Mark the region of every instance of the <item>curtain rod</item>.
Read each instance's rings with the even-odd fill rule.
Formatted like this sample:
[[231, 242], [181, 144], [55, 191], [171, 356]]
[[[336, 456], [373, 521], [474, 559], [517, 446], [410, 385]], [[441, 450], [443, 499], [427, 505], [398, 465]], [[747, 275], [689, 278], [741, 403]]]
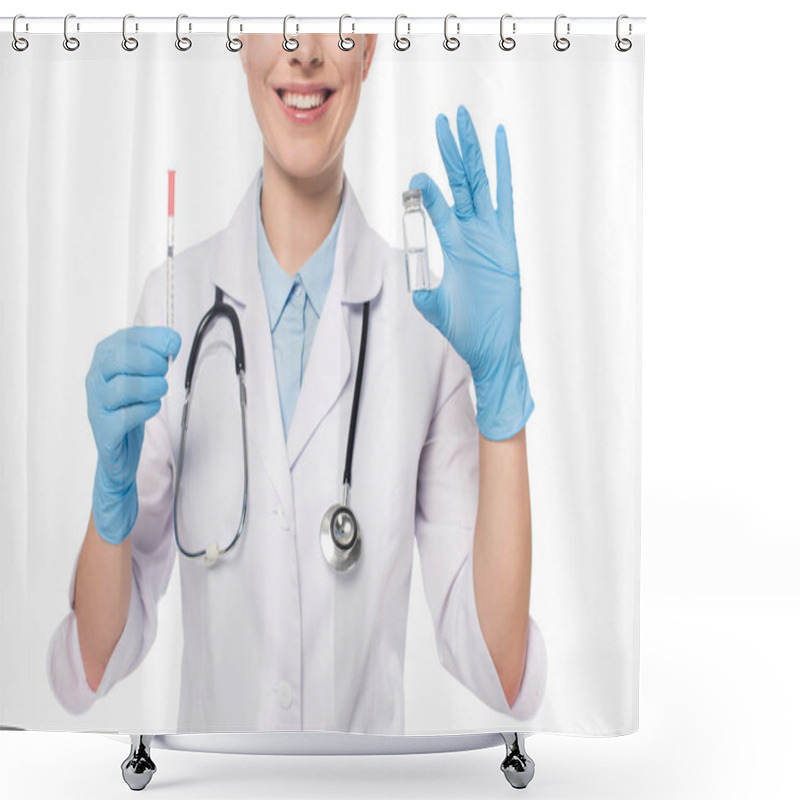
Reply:
[[[287, 33], [344, 33], [379, 33], [394, 34], [396, 25], [401, 36], [420, 34], [444, 34], [445, 17], [364, 17], [344, 15], [345, 18], [291, 16], [287, 21]], [[615, 35], [617, 28], [617, 18], [559, 16], [559, 29], [572, 35], [590, 34]], [[501, 17], [461, 17], [449, 14], [448, 35], [499, 34]], [[504, 27], [506, 35], [554, 34], [555, 17], [516, 17], [505, 14]], [[71, 14], [68, 23], [70, 33], [122, 33], [122, 17], [83, 17]], [[243, 17], [234, 17], [231, 23], [232, 33], [284, 33], [284, 17]], [[228, 17], [181, 16], [181, 31], [193, 34], [227, 34]], [[17, 21], [17, 34], [65, 33], [65, 17], [20, 17]], [[131, 17], [127, 21], [128, 33], [176, 33], [176, 17]], [[623, 35], [644, 34], [646, 17], [624, 17], [621, 30]], [[12, 17], [1, 17], [0, 31], [11, 33], [14, 21]]]

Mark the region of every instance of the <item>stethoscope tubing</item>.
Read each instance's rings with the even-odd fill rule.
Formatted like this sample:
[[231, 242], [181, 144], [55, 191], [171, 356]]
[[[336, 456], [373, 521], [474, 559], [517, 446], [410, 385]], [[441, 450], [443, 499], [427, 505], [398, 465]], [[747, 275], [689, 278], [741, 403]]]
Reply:
[[362, 323], [359, 354], [354, 395], [352, 403], [343, 480], [346, 490], [344, 505], [348, 505], [349, 497], [349, 489], [351, 485], [351, 473], [355, 434], [360, 398], [369, 322], [370, 302], [366, 301], [363, 305], [362, 316]]
[[[173, 523], [176, 545], [182, 554], [191, 559], [204, 557], [208, 566], [214, 565], [219, 557], [229, 553], [242, 535], [246, 520], [249, 473], [248, 464], [244, 344], [238, 316], [234, 308], [224, 302], [222, 290], [217, 286], [214, 304], [202, 318], [196, 330], [187, 364], [185, 383], [186, 394], [182, 412], [180, 441], [174, 486]], [[194, 371], [202, 340], [214, 321], [223, 316], [230, 322], [234, 335], [236, 372], [239, 382], [240, 396], [244, 485], [241, 515], [236, 533], [231, 541], [222, 551], [216, 541], [203, 550], [189, 551], [182, 546], [179, 534], [178, 507], [192, 395]], [[350, 417], [343, 480], [344, 485], [343, 502], [330, 508], [323, 519], [321, 534], [323, 541], [323, 556], [336, 571], [347, 571], [358, 561], [361, 547], [361, 532], [356, 518], [349, 506], [353, 452], [362, 384], [369, 323], [370, 300], [363, 303], [361, 335], [355, 385]], [[343, 513], [350, 517], [356, 533], [351, 541], [342, 545], [333, 534], [333, 525]], [[327, 540], [328, 536], [333, 546], [332, 551]]]
[[[207, 564], [211, 565], [221, 556], [231, 551], [242, 534], [246, 520], [249, 476], [246, 417], [247, 396], [246, 394], [244, 348], [240, 324], [235, 309], [231, 306], [223, 302], [221, 290], [217, 286], [214, 305], [202, 318], [196, 331], [187, 365], [185, 384], [186, 394], [182, 412], [181, 425], [181, 434], [173, 497], [173, 524], [176, 543], [181, 553], [188, 558], [206, 557]], [[244, 483], [241, 515], [236, 533], [229, 544], [222, 550], [209, 554], [208, 548], [194, 552], [186, 550], [181, 544], [179, 534], [178, 505], [192, 393], [194, 371], [200, 346], [205, 335], [214, 321], [220, 317], [228, 318], [233, 331], [235, 347], [235, 363], [239, 386], [243, 456], [243, 473]]]

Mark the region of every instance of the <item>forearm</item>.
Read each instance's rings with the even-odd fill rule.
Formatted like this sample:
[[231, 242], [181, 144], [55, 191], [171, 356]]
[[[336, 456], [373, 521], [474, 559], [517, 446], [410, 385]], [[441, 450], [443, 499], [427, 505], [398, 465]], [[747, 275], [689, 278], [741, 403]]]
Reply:
[[102, 539], [97, 532], [92, 515], [89, 522], [79, 558], [75, 582], [75, 608], [79, 642], [87, 680], [93, 691], [97, 690], [109, 660], [126, 624], [132, 586], [132, 562], [130, 536], [120, 544], [111, 544]]
[[479, 436], [479, 498], [474, 539], [473, 574], [477, 612], [481, 628], [509, 705], [513, 703], [522, 680], [526, 655], [531, 576], [531, 517], [525, 427], [510, 439], [495, 441]]

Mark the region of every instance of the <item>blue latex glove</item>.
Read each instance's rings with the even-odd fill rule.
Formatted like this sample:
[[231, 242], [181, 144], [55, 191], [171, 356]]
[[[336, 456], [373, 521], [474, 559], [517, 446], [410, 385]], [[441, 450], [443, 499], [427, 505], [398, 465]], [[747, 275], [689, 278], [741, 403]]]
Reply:
[[120, 330], [100, 342], [96, 347], [92, 363], [85, 381], [89, 417], [98, 453], [92, 504], [94, 523], [99, 535], [109, 543], [120, 544], [132, 530], [138, 514], [136, 475], [144, 437], [144, 423], [159, 411], [162, 398], [168, 387], [165, 377], [168, 366], [167, 356], [178, 354], [181, 342], [180, 337], [172, 328], [138, 326]]
[[410, 180], [409, 189], [421, 189], [423, 202], [431, 218], [442, 248], [444, 268], [441, 284], [434, 289], [413, 291], [413, 302], [422, 315], [442, 333], [471, 369], [476, 391], [478, 428], [487, 439], [498, 440], [510, 438], [525, 426], [534, 406], [530, 392], [520, 344], [520, 277], [514, 228], [510, 163], [505, 131], [502, 125], [498, 126], [495, 138], [497, 169], [497, 212], [493, 205], [478, 138], [466, 108], [459, 105], [457, 121], [461, 152], [455, 142], [446, 115], [438, 114], [436, 121], [437, 139], [455, 202], [451, 208], [432, 179], [425, 173], [418, 173]]

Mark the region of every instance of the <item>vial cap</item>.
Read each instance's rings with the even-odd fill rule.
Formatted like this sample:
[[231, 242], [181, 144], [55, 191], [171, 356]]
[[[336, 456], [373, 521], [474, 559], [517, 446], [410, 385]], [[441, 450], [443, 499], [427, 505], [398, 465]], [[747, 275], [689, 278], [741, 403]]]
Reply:
[[405, 190], [402, 195], [402, 200], [405, 207], [420, 205], [422, 198], [422, 193], [420, 189]]

